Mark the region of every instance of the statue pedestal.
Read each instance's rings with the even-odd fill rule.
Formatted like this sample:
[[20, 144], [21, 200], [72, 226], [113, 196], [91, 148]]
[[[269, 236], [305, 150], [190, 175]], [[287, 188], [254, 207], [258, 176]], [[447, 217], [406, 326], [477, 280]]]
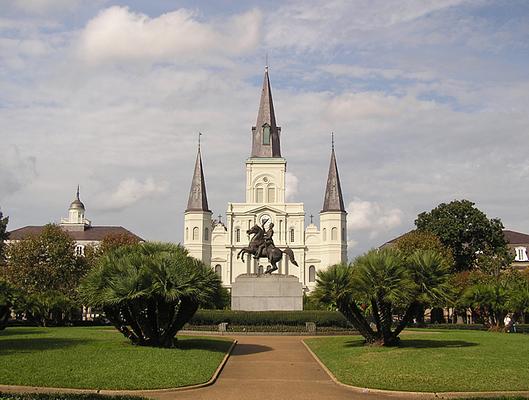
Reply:
[[231, 296], [231, 310], [256, 311], [276, 311], [274, 310], [286, 311], [303, 310], [303, 295], [301, 283], [297, 277], [291, 275], [269, 274], [243, 274], [236, 277], [232, 285]]

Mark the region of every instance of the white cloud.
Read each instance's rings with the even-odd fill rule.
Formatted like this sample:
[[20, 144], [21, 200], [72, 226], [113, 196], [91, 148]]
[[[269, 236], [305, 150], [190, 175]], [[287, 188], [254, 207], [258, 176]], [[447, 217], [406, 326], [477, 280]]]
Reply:
[[387, 232], [401, 225], [404, 214], [399, 208], [388, 208], [376, 202], [372, 202], [361, 200], [356, 198], [348, 204], [347, 208], [348, 214], [347, 219], [348, 231], [367, 231], [372, 238], [376, 237], [381, 233]]
[[10, 145], [2, 149], [2, 155], [0, 158], [0, 200], [4, 199], [8, 196], [20, 190], [37, 176], [36, 168], [36, 158], [32, 156], [23, 155], [17, 146], [13, 145]]
[[142, 200], [156, 197], [167, 192], [169, 186], [168, 182], [163, 181], [159, 182], [155, 182], [153, 178], [149, 177], [143, 182], [134, 178], [127, 178], [120, 182], [115, 190], [108, 196], [101, 194], [99, 201], [95, 201], [95, 209], [106, 210], [116, 210], [129, 207], [137, 203]]
[[287, 172], [285, 176], [286, 185], [285, 196], [286, 201], [292, 201], [296, 196], [298, 192], [298, 188], [299, 180], [297, 176], [289, 172]]
[[241, 54], [254, 49], [258, 42], [261, 16], [260, 11], [254, 10], [213, 23], [206, 23], [198, 20], [196, 12], [185, 9], [181, 9], [163, 14], [155, 18], [151, 18], [145, 14], [133, 12], [126, 7], [113, 6], [102, 11], [94, 18], [88, 22], [80, 37], [78, 50], [81, 58], [91, 62], [118, 61], [122, 60], [151, 61], [169, 60], [180, 63], [186, 60], [200, 60], [225, 55]]

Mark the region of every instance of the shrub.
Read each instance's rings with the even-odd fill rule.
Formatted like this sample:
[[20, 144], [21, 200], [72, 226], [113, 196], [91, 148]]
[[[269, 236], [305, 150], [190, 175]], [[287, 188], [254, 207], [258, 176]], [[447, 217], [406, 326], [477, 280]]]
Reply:
[[195, 313], [200, 304], [208, 302], [217, 295], [221, 287], [219, 278], [211, 269], [198, 260], [191, 257], [182, 246], [162, 243], [143, 243], [119, 247], [103, 255], [82, 283], [80, 289], [81, 296], [86, 305], [101, 308], [114, 326], [134, 344], [161, 347], [174, 347], [175, 335]]

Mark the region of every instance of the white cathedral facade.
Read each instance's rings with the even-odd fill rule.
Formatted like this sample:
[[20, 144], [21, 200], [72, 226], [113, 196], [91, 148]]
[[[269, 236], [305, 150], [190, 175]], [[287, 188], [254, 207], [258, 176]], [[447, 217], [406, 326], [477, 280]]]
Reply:
[[210, 265], [220, 276], [224, 286], [230, 288], [236, 277], [242, 274], [259, 274], [267, 269], [268, 259], [255, 260], [252, 256], [246, 256], [244, 262], [237, 258], [239, 251], [248, 245], [250, 238], [245, 232], [256, 224], [261, 225], [264, 220], [274, 224], [274, 244], [282, 250], [288, 247], [292, 250], [299, 267], [289, 263], [286, 254], [278, 265], [277, 273], [297, 276], [306, 292], [314, 289], [316, 273], [334, 264], [347, 261], [347, 222], [334, 148], [332, 147], [329, 171], [322, 209], [320, 213], [320, 227], [312, 223], [305, 227], [304, 203], [289, 203], [285, 202], [287, 160], [281, 156], [280, 137], [281, 129], [276, 122], [268, 71], [266, 67], [256, 126], [252, 128], [252, 142], [251, 155], [246, 161], [246, 202], [228, 203], [225, 223], [213, 220], [208, 204], [200, 148], [197, 155], [188, 203], [184, 219], [184, 245], [191, 255]]

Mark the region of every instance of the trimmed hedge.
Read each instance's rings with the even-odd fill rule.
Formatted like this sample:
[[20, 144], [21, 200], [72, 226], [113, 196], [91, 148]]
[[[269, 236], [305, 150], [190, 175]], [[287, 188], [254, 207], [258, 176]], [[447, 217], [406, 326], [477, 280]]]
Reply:
[[[413, 325], [413, 324], [408, 327], [413, 328], [420, 328], [435, 329], [458, 330], [475, 330], [486, 331], [489, 329], [482, 324], [453, 324], [446, 323], [442, 324], [417, 324]], [[516, 333], [529, 333], [529, 324], [516, 324]]]
[[259, 312], [243, 311], [221, 310], [198, 310], [188, 324], [192, 326], [215, 325], [225, 322], [233, 326], [244, 326], [248, 327], [257, 326], [266, 326], [270, 327], [277, 326], [299, 326], [305, 328], [305, 322], [315, 322], [317, 327], [329, 327], [346, 328], [351, 329], [351, 326], [341, 313], [334, 311], [318, 311], [314, 310], [300, 311], [273, 311]]

